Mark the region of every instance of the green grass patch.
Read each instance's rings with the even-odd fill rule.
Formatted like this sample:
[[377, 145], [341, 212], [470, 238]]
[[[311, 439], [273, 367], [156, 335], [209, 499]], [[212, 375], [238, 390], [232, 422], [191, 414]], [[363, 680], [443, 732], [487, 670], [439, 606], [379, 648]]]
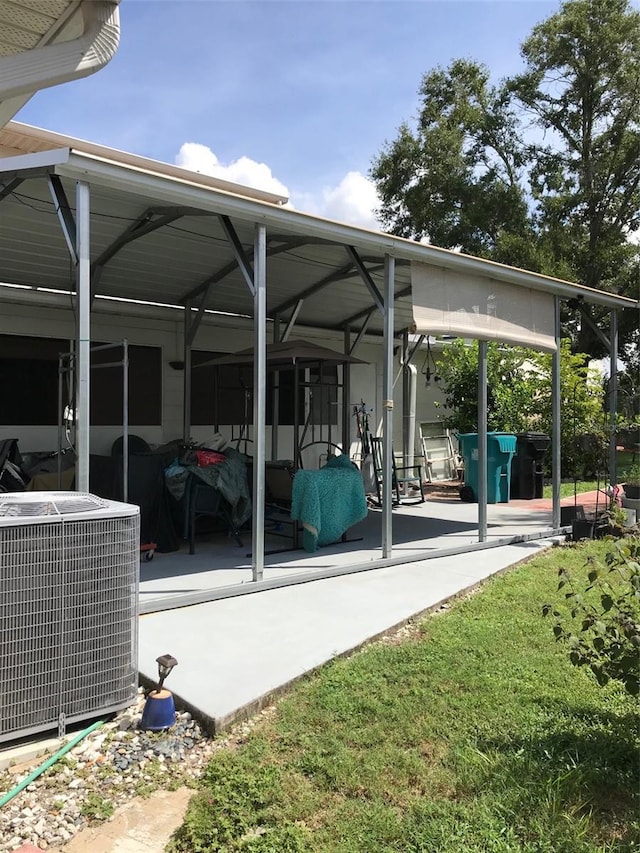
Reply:
[[[580, 494], [597, 490], [599, 485], [601, 489], [605, 486], [604, 479], [599, 484], [595, 481], [577, 481], [577, 483], [571, 482], [562, 482], [560, 485], [560, 498], [572, 497], [575, 494]], [[543, 487], [543, 497], [551, 499], [553, 495], [552, 485], [548, 484]]]
[[247, 851], [254, 853], [419, 853], [594, 853], [638, 851], [640, 844], [638, 757], [640, 737], [637, 703], [618, 684], [600, 688], [588, 672], [570, 666], [565, 649], [554, 641], [551, 622], [540, 615], [543, 604], [557, 599], [557, 570], [562, 565], [574, 574], [582, 573], [587, 553], [607, 551], [609, 543], [590, 542], [557, 548], [488, 582], [480, 592], [454, 604], [448, 612], [424, 619], [409, 638], [396, 643], [376, 642], [348, 659], [338, 659], [295, 686], [279, 704], [277, 714], [257, 727], [244, 745], [215, 754], [170, 849], [184, 853]]
[[[560, 488], [560, 498], [572, 497], [575, 493], [580, 494], [586, 492], [595, 491], [598, 487], [603, 488], [606, 486], [606, 475], [603, 475], [599, 483], [595, 480], [579, 480], [575, 485], [573, 481], [562, 482]], [[638, 455], [629, 450], [617, 451], [617, 469], [618, 475], [617, 479], [619, 483], [624, 483], [626, 472], [633, 464], [638, 462]], [[543, 498], [552, 498], [552, 485], [548, 484], [543, 486]]]

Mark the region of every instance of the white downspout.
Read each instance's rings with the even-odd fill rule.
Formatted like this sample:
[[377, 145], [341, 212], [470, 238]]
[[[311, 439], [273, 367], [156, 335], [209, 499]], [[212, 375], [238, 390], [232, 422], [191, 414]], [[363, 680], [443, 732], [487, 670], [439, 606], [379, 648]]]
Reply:
[[412, 363], [408, 363], [405, 367], [408, 372], [408, 405], [405, 417], [406, 419], [406, 434], [408, 438], [405, 466], [410, 467], [414, 466], [415, 452], [416, 420], [417, 375], [417, 369], [416, 365]]
[[90, 75], [105, 66], [115, 55], [119, 42], [120, 32], [118, 0], [93, 0], [83, 4], [80, 9], [84, 25], [82, 35], [72, 40], [59, 42], [40, 48], [0, 58], [0, 97], [4, 100], [22, 95], [29, 96], [38, 90]]

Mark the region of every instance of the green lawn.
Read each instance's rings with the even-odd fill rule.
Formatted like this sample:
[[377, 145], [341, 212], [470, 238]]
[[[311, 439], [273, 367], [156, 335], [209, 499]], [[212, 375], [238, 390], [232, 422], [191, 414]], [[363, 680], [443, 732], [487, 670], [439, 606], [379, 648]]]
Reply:
[[453, 605], [448, 611], [425, 618], [403, 637], [374, 643], [348, 659], [338, 659], [298, 684], [278, 705], [277, 712], [258, 725], [243, 745], [216, 753], [171, 848], [174, 852], [245, 851], [252, 853], [488, 853], [605, 853], [629, 853], [640, 850], [639, 766], [640, 728], [637, 703], [617, 685], [599, 688], [588, 672], [570, 666], [564, 649], [553, 640], [552, 624], [540, 615], [544, 603], [558, 600], [557, 571], [560, 566], [582, 572], [587, 554], [608, 549], [608, 543], [591, 542], [557, 548], [488, 582], [481, 591]]
[[[578, 481], [575, 485], [574, 482], [564, 482], [560, 484], [560, 498], [571, 497], [575, 494], [579, 494], [594, 491], [599, 487], [597, 481]], [[543, 498], [552, 498], [552, 485], [545, 485], [543, 488]], [[599, 483], [600, 488], [604, 488], [605, 484], [603, 480]]]
[[[581, 480], [574, 485], [573, 481], [561, 483], [561, 487], [560, 494], [561, 498], [570, 497], [574, 495], [574, 491], [579, 494], [586, 492], [594, 491], [599, 487], [604, 488], [607, 483], [604, 474], [599, 484], [596, 480], [585, 481]], [[621, 483], [625, 481], [625, 473], [631, 466], [634, 462], [640, 465], [640, 458], [631, 451], [626, 450], [617, 452], [617, 462], [618, 482]], [[552, 486], [548, 484], [543, 487], [543, 498], [552, 498]]]

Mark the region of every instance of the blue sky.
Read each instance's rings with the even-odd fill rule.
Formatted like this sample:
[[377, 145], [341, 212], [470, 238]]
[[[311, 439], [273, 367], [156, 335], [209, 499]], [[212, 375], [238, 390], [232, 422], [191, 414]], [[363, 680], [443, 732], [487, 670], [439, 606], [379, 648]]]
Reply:
[[519, 46], [535, 24], [559, 9], [560, 3], [534, 0], [305, 0], [121, 0], [121, 44], [115, 57], [101, 72], [83, 80], [41, 91], [15, 116], [17, 120], [253, 185], [289, 195], [295, 208], [371, 226], [374, 192], [366, 177], [372, 160], [403, 120], [411, 120], [418, 110], [418, 90], [424, 72], [462, 56], [486, 63], [496, 80], [521, 69]]

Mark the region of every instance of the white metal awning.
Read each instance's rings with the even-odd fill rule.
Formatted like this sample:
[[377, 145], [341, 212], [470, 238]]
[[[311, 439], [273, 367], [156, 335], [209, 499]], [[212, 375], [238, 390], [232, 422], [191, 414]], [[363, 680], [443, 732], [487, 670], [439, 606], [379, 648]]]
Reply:
[[[267, 316], [288, 321], [295, 315], [296, 326], [330, 330], [363, 329], [369, 334], [383, 335], [383, 317], [377, 306], [384, 282], [384, 255], [395, 257], [395, 332], [413, 327], [411, 266], [419, 263], [427, 278], [420, 300], [438, 304], [437, 288], [430, 289], [429, 282], [442, 280], [444, 274], [477, 284], [499, 283], [515, 294], [535, 293], [582, 299], [618, 309], [638, 305], [633, 300], [436, 247], [312, 216], [285, 208], [282, 199], [167, 165], [13, 123], [0, 133], [0, 150], [13, 155], [0, 160], [0, 282], [72, 292], [76, 286], [49, 179], [57, 179], [73, 207], [76, 181], [86, 181], [91, 187], [91, 258], [93, 295], [182, 306], [189, 303], [219, 312], [251, 316], [254, 307], [228, 233], [230, 223], [247, 258], [251, 259], [256, 223], [267, 226]], [[57, 139], [72, 143], [66, 147], [52, 147]], [[38, 289], [24, 295], [37, 300]]]

